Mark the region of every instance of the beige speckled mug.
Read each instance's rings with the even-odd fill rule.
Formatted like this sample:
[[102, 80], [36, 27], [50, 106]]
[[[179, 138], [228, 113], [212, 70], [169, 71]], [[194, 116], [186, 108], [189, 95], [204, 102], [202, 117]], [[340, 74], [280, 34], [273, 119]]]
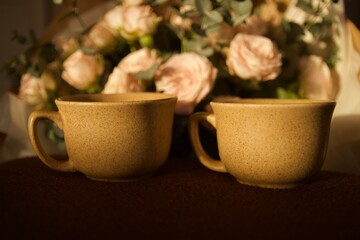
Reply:
[[[62, 97], [55, 100], [59, 111], [35, 111], [30, 115], [28, 124], [30, 140], [39, 158], [48, 166], [56, 170], [73, 172], [77, 171], [81, 172], [91, 179], [111, 181], [124, 181], [142, 178], [151, 174], [159, 168], [166, 160], [170, 150], [174, 112], [176, 100], [175, 96], [159, 93], [130, 93], [126, 94], [94, 94], [74, 95]], [[65, 161], [56, 160], [45, 152], [40, 143], [37, 131], [37, 122], [43, 119], [49, 119], [55, 122], [59, 128], [63, 130], [66, 147], [69, 159]]]
[[[194, 113], [189, 120], [189, 134], [196, 154], [202, 164], [212, 170], [219, 172], [228, 172], [241, 183], [262, 187], [273, 188], [286, 188], [293, 187], [305, 181], [319, 171], [323, 163], [327, 149], [331, 119], [336, 102], [329, 101], [298, 99], [242, 99], [232, 102], [210, 102], [214, 113]], [[198, 131], [200, 121], [217, 129], [216, 130], [220, 161], [211, 158], [206, 152], [201, 144]]]

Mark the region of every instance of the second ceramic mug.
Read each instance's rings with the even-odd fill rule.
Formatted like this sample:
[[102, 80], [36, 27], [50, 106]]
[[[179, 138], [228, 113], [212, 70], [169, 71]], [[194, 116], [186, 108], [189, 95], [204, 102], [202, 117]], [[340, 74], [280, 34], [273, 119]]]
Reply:
[[[29, 134], [31, 142], [40, 159], [51, 168], [62, 171], [78, 171], [84, 173], [87, 177], [98, 180], [117, 181], [136, 179], [152, 174], [156, 170], [166, 161], [170, 150], [174, 111], [176, 100], [175, 96], [159, 93], [130, 93], [126, 94], [92, 94], [64, 96], [54, 101], [60, 111], [34, 111], [29, 118]], [[69, 158], [67, 161], [60, 161], [49, 156], [41, 146], [37, 131], [37, 122], [42, 119], [49, 119], [55, 122], [64, 133], [65, 144]]]
[[[304, 181], [319, 171], [323, 163], [326, 153], [333, 110], [336, 102], [329, 101], [298, 99], [242, 99], [235, 102], [211, 102], [214, 113], [196, 113], [191, 116], [189, 122], [189, 134], [196, 154], [202, 164], [212, 170], [219, 172], [228, 172], [241, 183], [263, 187], [276, 188], [284, 188], [293, 187]], [[211, 158], [204, 149], [200, 141], [198, 130], [198, 126], [200, 122], [213, 126], [216, 130], [220, 161]]]

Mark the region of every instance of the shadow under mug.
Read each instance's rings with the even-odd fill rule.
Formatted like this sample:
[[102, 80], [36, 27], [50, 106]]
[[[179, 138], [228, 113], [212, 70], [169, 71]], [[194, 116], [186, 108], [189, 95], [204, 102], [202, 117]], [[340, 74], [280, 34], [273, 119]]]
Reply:
[[[203, 165], [216, 172], [228, 172], [241, 183], [260, 187], [275, 188], [286, 188], [293, 187], [307, 180], [320, 170], [325, 158], [328, 143], [331, 119], [336, 102], [330, 101], [299, 99], [241, 99], [230, 102], [210, 102], [214, 113], [202, 112], [191, 115], [189, 122], [189, 133], [192, 145], [198, 158]], [[211, 126], [216, 129], [216, 136], [219, 150], [220, 160], [211, 158], [203, 148], [199, 135], [199, 125], [201, 121], [206, 126]]]
[[[129, 93], [125, 94], [94, 94], [72, 95], [59, 98], [55, 100], [59, 111], [36, 111], [31, 114], [28, 122], [29, 136], [34, 149], [43, 163], [55, 170], [72, 172], [77, 171], [81, 172], [91, 179], [111, 181], [125, 181], [142, 178], [151, 174], [164, 164], [169, 154], [172, 135], [172, 129], [176, 97], [172, 95], [157, 93]], [[69, 159], [65, 161], [58, 160], [48, 155], [41, 145], [37, 131], [37, 122], [43, 119], [48, 119], [56, 123], [59, 128], [63, 130], [65, 143]]]

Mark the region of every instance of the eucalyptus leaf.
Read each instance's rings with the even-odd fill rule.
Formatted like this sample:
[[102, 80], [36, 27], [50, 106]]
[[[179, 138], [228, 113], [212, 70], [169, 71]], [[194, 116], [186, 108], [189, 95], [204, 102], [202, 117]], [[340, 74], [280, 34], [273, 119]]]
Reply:
[[33, 76], [39, 78], [41, 75], [41, 71], [38, 65], [35, 64], [33, 65], [29, 68], [28, 68], [27, 72]]
[[231, 8], [231, 4], [232, 0], [217, 0], [217, 1], [222, 7], [226, 9], [230, 9]]
[[47, 63], [52, 62], [56, 58], [58, 53], [56, 48], [54, 44], [48, 43], [41, 46], [43, 47], [40, 48], [40, 52], [39, 54], [41, 59], [42, 59]]
[[47, 124], [47, 135], [49, 139], [50, 140], [54, 142], [58, 142], [60, 140], [64, 139], [64, 135], [62, 130], [56, 125], [50, 122], [46, 122]]
[[202, 14], [206, 14], [204, 13], [206, 12], [212, 11], [212, 4], [211, 0], [195, 0], [195, 6], [198, 11]]
[[53, 3], [59, 5], [63, 3], [63, 0], [53, 0]]
[[86, 26], [86, 27], [81, 29], [80, 32], [83, 36], [84, 35], [88, 33], [92, 28], [95, 24], [90, 24], [92, 25]]
[[223, 22], [223, 18], [221, 14], [215, 10], [208, 12], [206, 10], [205, 15], [214, 22], [217, 23]]
[[205, 31], [207, 35], [214, 32], [220, 31], [221, 27], [222, 27], [222, 23], [214, 23], [214, 24], [207, 26], [207, 29], [206, 27]]
[[213, 55], [214, 52], [212, 48], [204, 46], [204, 43], [200, 40], [202, 39], [191, 39], [193, 40], [188, 40], [186, 43], [186, 50], [188, 51], [195, 52], [201, 55], [208, 57], [212, 55]]
[[153, 79], [158, 68], [158, 64], [153, 64], [149, 69], [145, 71], [141, 71], [135, 74], [136, 77], [143, 80], [149, 80]]
[[154, 6], [152, 7], [157, 6], [168, 2], [170, 0], [154, 0], [151, 2], [151, 6]]
[[27, 42], [27, 38], [23, 35], [19, 34], [17, 31], [13, 31], [12, 34], [11, 40], [13, 41], [17, 41], [19, 44], [23, 45]]
[[95, 49], [90, 48], [86, 47], [82, 46], [84, 47], [81, 47], [81, 50], [86, 54], [91, 55], [95, 55], [97, 53]]
[[249, 16], [250, 15], [243, 15], [235, 17], [232, 19], [232, 25], [235, 26], [245, 21]]
[[295, 92], [284, 89], [285, 88], [278, 87], [276, 90], [277, 97], [283, 99], [295, 99], [300, 97], [295, 93]]
[[29, 64], [29, 63], [25, 54], [20, 54], [18, 58], [19, 61], [21, 65], [25, 66]]
[[72, 11], [70, 11], [66, 13], [58, 19], [60, 20], [58, 21], [63, 21], [75, 16], [74, 12]]
[[[221, 16], [221, 21], [217, 21], [212, 18], [211, 18], [206, 15], [207, 16], [204, 16], [201, 23], [201, 27], [205, 30], [208, 31], [208, 30], [213, 28], [216, 27], [221, 26], [221, 25], [223, 21], [222, 22], [222, 18]], [[218, 18], [217, 20], [219, 20]]]
[[245, 15], [249, 16], [251, 13], [253, 6], [253, 4], [251, 0], [247, 0], [241, 1], [232, 0], [230, 4], [231, 4], [231, 9], [237, 14], [235, 15], [241, 16]]
[[203, 29], [202, 29], [200, 25], [196, 24], [192, 24], [192, 26], [191, 26], [193, 31], [197, 34], [203, 37], [206, 36], [206, 31]]
[[33, 46], [34, 46], [38, 47], [40, 44], [35, 32], [33, 31], [35, 30], [30, 30], [29, 35]]

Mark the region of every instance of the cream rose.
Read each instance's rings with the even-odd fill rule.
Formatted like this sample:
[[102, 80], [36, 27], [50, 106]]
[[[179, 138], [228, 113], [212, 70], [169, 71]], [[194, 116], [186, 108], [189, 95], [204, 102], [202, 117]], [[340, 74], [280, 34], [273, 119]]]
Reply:
[[312, 56], [302, 58], [299, 63], [300, 77], [299, 75], [300, 93], [305, 98], [313, 99], [334, 100], [336, 96], [337, 90], [337, 85], [336, 81], [332, 77], [331, 71], [327, 65], [322, 59], [322, 58], [314, 55], [310, 55]]
[[138, 92], [144, 90], [140, 80], [134, 75], [139, 72], [148, 70], [155, 64], [160, 64], [161, 59], [157, 54], [155, 50], [151, 50], [146, 48], [144, 48], [132, 53], [131, 53], [124, 58], [120, 62], [110, 75], [108, 80], [104, 88], [103, 93], [115, 93]]
[[178, 99], [176, 106], [176, 113], [185, 115], [193, 112], [195, 105], [201, 101], [211, 90], [215, 81], [217, 74], [217, 70], [207, 58], [193, 53], [174, 54], [168, 61], [161, 65], [155, 78], [155, 83], [157, 91], [159, 91], [170, 94], [176, 95]]
[[83, 51], [79, 49], [71, 55], [64, 61], [63, 65], [64, 69], [62, 73], [62, 78], [69, 84], [77, 89], [81, 90], [85, 90], [90, 87], [94, 83], [95, 83], [102, 74], [104, 70], [103, 58], [100, 54], [92, 55], [86, 55]]
[[20, 83], [19, 96], [24, 101], [28, 104], [33, 105], [35, 110], [42, 109], [46, 104], [48, 100], [48, 91], [55, 90], [56, 84], [53, 75], [45, 71], [39, 78], [33, 76], [28, 73], [22, 75]]
[[147, 5], [141, 5], [139, 6], [118, 6], [106, 13], [104, 18], [105, 20], [112, 30], [120, 34], [124, 39], [131, 41], [135, 40], [147, 35], [150, 35], [156, 31], [159, 21], [160, 23], [161, 18], [156, 15], [151, 7]]
[[270, 39], [261, 36], [238, 33], [231, 42], [227, 55], [226, 63], [231, 74], [247, 80], [261, 80], [263, 81], [275, 79], [281, 71], [281, 56], [275, 44]]

